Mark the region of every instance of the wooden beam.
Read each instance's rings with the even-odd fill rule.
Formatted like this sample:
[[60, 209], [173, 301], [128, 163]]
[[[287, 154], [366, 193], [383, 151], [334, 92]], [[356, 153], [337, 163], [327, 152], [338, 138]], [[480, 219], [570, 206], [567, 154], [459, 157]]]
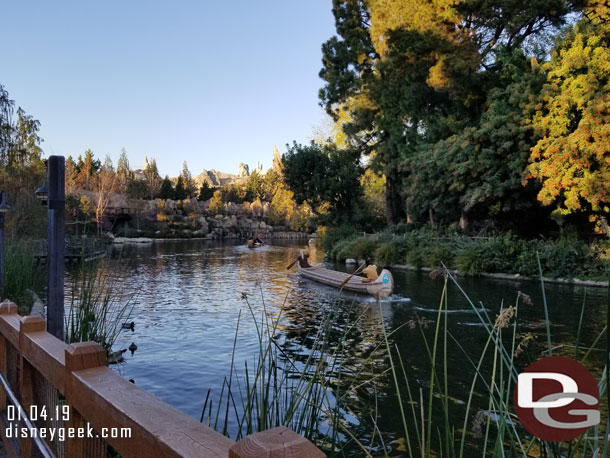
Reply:
[[282, 426], [245, 437], [229, 449], [229, 458], [322, 458], [327, 456], [312, 443], [303, 437], [286, 427]]

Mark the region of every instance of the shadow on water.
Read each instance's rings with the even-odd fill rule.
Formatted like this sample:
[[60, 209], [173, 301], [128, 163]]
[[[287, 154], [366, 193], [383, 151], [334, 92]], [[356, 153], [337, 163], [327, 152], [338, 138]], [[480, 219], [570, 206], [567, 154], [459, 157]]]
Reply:
[[[401, 422], [386, 347], [378, 344], [383, 340], [382, 319], [401, 355], [411, 381], [426, 390], [429, 379], [430, 361], [426, 352], [417, 320], [432, 324], [436, 316], [444, 280], [419, 273], [394, 271], [395, 295], [377, 304], [372, 298], [339, 294], [337, 290], [301, 278], [294, 272], [285, 269], [307, 244], [283, 243], [252, 249], [233, 243], [194, 241], [166, 241], [144, 246], [131, 245], [123, 247], [119, 262], [129, 263], [121, 282], [124, 289], [139, 289], [132, 317], [136, 329], [122, 331], [115, 347], [126, 348], [134, 341], [139, 349], [117, 369], [123, 375], [175, 407], [198, 419], [208, 387], [218, 392], [230, 369], [234, 334], [240, 309], [242, 313], [235, 367], [254, 361], [258, 351], [256, 331], [242, 295], [246, 294], [255, 314], [276, 314], [286, 300], [280, 327], [286, 351], [297, 360], [307, 358], [308, 339], [316, 333], [330, 311], [336, 314], [331, 337], [346, 346], [340, 371], [357, 376], [359, 382], [345, 400], [345, 419], [360, 440], [370, 440], [374, 420], [384, 433], [386, 444], [398, 439], [395, 451], [400, 451]], [[520, 321], [539, 345], [545, 342], [544, 316], [540, 286], [537, 282], [517, 282], [462, 278], [459, 282], [475, 304], [481, 303], [493, 320], [502, 306], [513, 305], [520, 291], [531, 298], [532, 305], [520, 305]], [[555, 343], [574, 343], [585, 288], [565, 285], [547, 285], [546, 291]], [[464, 348], [477, 358], [488, 336], [467, 301], [454, 285], [449, 285], [449, 329]], [[456, 345], [448, 347], [451, 401], [457, 407], [456, 430], [463, 418], [460, 406], [466, 401], [473, 375]], [[590, 288], [587, 292], [582, 339], [586, 347], [600, 331], [605, 323], [606, 289]], [[323, 253], [309, 246], [313, 262], [323, 261]], [[422, 333], [429, 335], [433, 332], [432, 325]], [[474, 402], [481, 404], [487, 400], [475, 398]], [[600, 359], [602, 355], [593, 355], [593, 361]], [[120, 256], [116, 249], [112, 257]]]

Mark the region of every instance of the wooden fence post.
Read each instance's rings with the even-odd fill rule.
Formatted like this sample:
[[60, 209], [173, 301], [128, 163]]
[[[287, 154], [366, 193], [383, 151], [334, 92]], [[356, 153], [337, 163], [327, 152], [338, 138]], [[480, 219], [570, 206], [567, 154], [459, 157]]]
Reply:
[[[65, 428], [81, 428], [85, 427], [85, 420], [80, 413], [73, 408], [70, 400], [70, 396], [74, 388], [71, 382], [72, 378], [72, 372], [82, 370], [98, 367], [105, 367], [107, 364], [107, 358], [106, 351], [99, 344], [92, 342], [83, 342], [79, 343], [74, 343], [68, 346], [65, 351], [65, 388], [66, 403], [70, 406], [69, 419]], [[66, 456], [72, 458], [86, 458], [86, 438], [69, 438], [66, 437], [65, 448]]]
[[295, 458], [322, 458], [327, 456], [312, 443], [300, 435], [286, 427], [282, 426], [248, 436], [238, 442], [229, 449], [229, 458], [282, 458], [286, 457]]
[[[19, 399], [24, 410], [24, 414], [29, 418], [30, 414], [30, 408], [34, 402], [34, 392], [33, 383], [34, 369], [30, 363], [23, 357], [21, 349], [23, 345], [24, 334], [35, 332], [44, 332], [46, 327], [46, 321], [41, 316], [35, 315], [31, 315], [22, 318], [20, 322], [19, 335]], [[33, 442], [31, 438], [19, 438], [19, 457], [29, 458], [33, 456], [33, 451], [32, 446]]]
[[47, 303], [48, 331], [60, 340], [64, 342], [64, 287], [65, 241], [65, 160], [63, 156], [50, 156], [48, 160], [48, 252], [47, 256], [48, 276], [48, 298]]
[[[4, 377], [8, 380], [8, 356], [7, 352], [9, 347], [5, 336], [0, 333], [0, 371]], [[0, 302], [0, 315], [16, 315], [18, 311], [17, 305], [9, 301]], [[4, 390], [0, 388], [0, 412], [4, 412], [7, 406], [7, 396]]]
[[[7, 340], [5, 336], [0, 333], [0, 371], [6, 380], [7, 376], [8, 365], [7, 356]], [[14, 303], [10, 302], [2, 302], [0, 305], [0, 315], [17, 314], [17, 307]], [[0, 412], [4, 412], [6, 408], [7, 404], [7, 396], [4, 390], [0, 388]]]

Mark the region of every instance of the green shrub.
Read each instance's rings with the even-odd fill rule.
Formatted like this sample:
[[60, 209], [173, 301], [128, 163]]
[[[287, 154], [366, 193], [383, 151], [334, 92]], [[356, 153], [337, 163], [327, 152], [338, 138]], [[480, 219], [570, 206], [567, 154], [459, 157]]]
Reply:
[[414, 246], [407, 248], [406, 259], [406, 263], [416, 268], [420, 268], [424, 265], [425, 251], [422, 247], [418, 246]]
[[375, 263], [381, 266], [386, 266], [397, 263], [401, 262], [404, 256], [404, 250], [401, 245], [397, 242], [392, 242], [388, 243], [384, 243], [378, 246], [374, 253], [374, 259]]
[[341, 226], [337, 227], [320, 228], [319, 231], [321, 235], [321, 243], [323, 248], [328, 252], [340, 242], [344, 241], [351, 238], [355, 235], [355, 231], [353, 227], [349, 226]]
[[589, 250], [585, 242], [562, 238], [555, 242], [546, 242], [539, 244], [539, 254], [543, 272], [544, 275], [556, 278], [572, 278], [582, 276], [584, 273], [585, 260], [589, 257]]
[[446, 243], [441, 243], [430, 246], [425, 252], [424, 258], [425, 266], [434, 268], [442, 265], [443, 264], [448, 267], [453, 266], [453, 261], [455, 257], [455, 249]]
[[372, 259], [376, 250], [379, 245], [375, 239], [371, 237], [362, 237], [352, 241], [352, 242], [349, 246], [349, 250], [350, 256], [358, 260], [361, 259]]
[[337, 242], [331, 250], [330, 249], [329, 255], [330, 259], [337, 261], [343, 261], [349, 257], [350, 257], [349, 252], [349, 247], [353, 240], [354, 239], [348, 238]]
[[480, 247], [477, 247], [474, 243], [462, 248], [456, 256], [455, 259], [455, 265], [458, 271], [461, 275], [472, 276], [477, 275], [486, 270]]

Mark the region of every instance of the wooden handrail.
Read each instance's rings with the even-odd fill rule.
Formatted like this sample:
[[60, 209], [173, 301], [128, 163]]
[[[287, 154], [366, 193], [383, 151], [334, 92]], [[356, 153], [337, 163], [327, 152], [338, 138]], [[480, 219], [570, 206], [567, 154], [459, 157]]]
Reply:
[[[322, 458], [324, 454], [303, 437], [283, 427], [248, 436], [237, 443], [167, 404], [145, 390], [122, 378], [106, 366], [106, 351], [93, 341], [68, 345], [46, 332], [46, 321], [40, 316], [19, 317], [15, 303], [3, 302], [0, 306], [0, 370], [7, 377], [7, 352], [16, 351], [19, 363], [19, 387], [13, 387], [25, 408], [33, 404], [33, 376], [36, 371], [47, 380], [63, 395], [70, 408], [70, 418], [66, 427], [84, 426], [88, 422], [98, 433], [104, 428], [131, 428], [131, 438], [109, 438], [103, 439], [125, 458], [142, 457], [258, 458], [273, 456], [281, 451], [281, 456]], [[65, 456], [79, 458], [87, 456], [84, 439], [66, 438]], [[31, 456], [31, 442], [19, 440], [19, 456]], [[5, 391], [0, 389], [0, 411], [6, 407]], [[2, 437], [8, 450], [11, 446], [2, 430]], [[17, 454], [10, 449], [11, 456]]]

